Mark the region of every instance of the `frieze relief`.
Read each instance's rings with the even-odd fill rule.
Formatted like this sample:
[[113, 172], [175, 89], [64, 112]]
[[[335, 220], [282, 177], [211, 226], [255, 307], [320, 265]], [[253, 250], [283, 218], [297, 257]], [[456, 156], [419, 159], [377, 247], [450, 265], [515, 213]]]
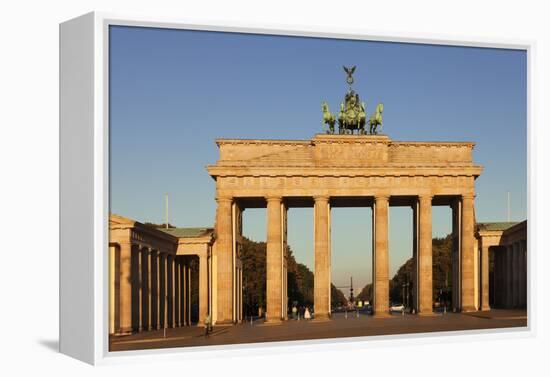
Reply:
[[473, 177], [461, 176], [376, 176], [365, 177], [365, 176], [352, 177], [348, 176], [334, 177], [317, 177], [313, 176], [305, 177], [298, 176], [290, 177], [275, 177], [264, 176], [260, 177], [218, 177], [217, 184], [219, 189], [241, 190], [251, 190], [264, 189], [269, 190], [291, 188], [307, 189], [328, 188], [334, 189], [347, 188], [360, 188], [364, 187], [377, 188], [393, 188], [397, 187], [424, 188], [436, 188], [440, 187], [445, 188], [454, 188], [473, 187]]

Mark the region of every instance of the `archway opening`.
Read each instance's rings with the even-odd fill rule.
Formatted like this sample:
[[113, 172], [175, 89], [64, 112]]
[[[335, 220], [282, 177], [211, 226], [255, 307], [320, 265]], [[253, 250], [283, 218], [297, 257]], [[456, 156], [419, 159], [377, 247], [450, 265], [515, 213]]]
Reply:
[[267, 213], [266, 208], [246, 208], [242, 213], [242, 235], [240, 253], [240, 257], [242, 265], [242, 284], [243, 316], [245, 321], [252, 320], [265, 317], [266, 305], [266, 265]]
[[403, 307], [404, 311], [411, 311], [413, 306], [415, 278], [415, 268], [413, 251], [414, 233], [414, 221], [413, 217], [414, 213], [411, 205], [403, 205], [399, 204], [395, 206], [391, 205], [389, 209], [389, 238], [388, 242], [389, 258], [389, 290], [390, 310]]
[[372, 242], [372, 208], [368, 206], [346, 207], [333, 206], [331, 211], [331, 311], [336, 314], [352, 310], [363, 314], [370, 313], [372, 301], [372, 279], [373, 275]]
[[313, 208], [309, 206], [290, 206], [287, 212], [287, 277], [288, 317], [291, 319], [297, 319], [298, 314], [302, 316], [306, 307], [312, 309], [314, 302], [314, 256], [313, 215]]
[[447, 310], [453, 307], [453, 295], [454, 283], [453, 271], [457, 269], [459, 261], [456, 255], [457, 239], [456, 235], [453, 235], [453, 211], [451, 207], [447, 205], [433, 205], [432, 210], [432, 265], [433, 303], [435, 311], [442, 311]]

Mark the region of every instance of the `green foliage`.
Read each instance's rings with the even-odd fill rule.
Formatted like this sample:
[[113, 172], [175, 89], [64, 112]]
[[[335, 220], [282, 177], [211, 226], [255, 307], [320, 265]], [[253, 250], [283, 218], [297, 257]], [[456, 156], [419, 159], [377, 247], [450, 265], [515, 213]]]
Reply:
[[360, 293], [356, 296], [356, 300], [361, 301], [370, 301], [368, 302], [372, 303], [372, 285], [373, 284], [369, 283], [368, 284], [364, 286]]
[[[441, 295], [445, 296], [445, 292], [447, 292], [447, 297], [452, 289], [452, 281], [451, 277], [452, 269], [452, 252], [453, 242], [451, 234], [443, 238], [434, 238], [432, 242], [433, 286], [433, 300], [441, 299]], [[390, 301], [397, 303], [405, 303], [406, 299], [402, 295], [409, 290], [409, 303], [413, 300], [412, 295], [414, 291], [413, 273], [414, 265], [414, 261], [411, 257], [400, 267], [395, 275], [389, 282], [390, 288]], [[357, 297], [358, 300], [368, 300], [372, 302], [372, 284], [367, 284], [362, 290]], [[406, 285], [404, 293], [403, 284], [409, 283], [408, 288]]]
[[259, 306], [265, 308], [266, 276], [266, 242], [255, 242], [243, 237], [241, 253], [241, 258], [243, 270], [243, 302], [244, 306], [243, 311], [246, 315], [257, 315]]
[[[390, 301], [398, 303], [403, 303], [406, 301], [403, 297], [403, 284], [409, 282], [409, 292], [413, 292], [413, 281], [414, 262], [413, 258], [410, 258], [400, 267], [394, 277], [390, 280], [389, 284], [390, 294]], [[410, 295], [409, 298], [410, 301]]]
[[[241, 251], [241, 258], [243, 269], [243, 302], [244, 306], [243, 311], [246, 315], [257, 315], [260, 306], [265, 310], [266, 304], [266, 242], [256, 242], [243, 237], [243, 241]], [[287, 247], [287, 263], [288, 305], [287, 310], [291, 308], [294, 302], [299, 306], [306, 306], [313, 307], [314, 299], [314, 274], [304, 264], [296, 262], [294, 255], [290, 247]], [[345, 303], [346, 299], [342, 292], [331, 285], [332, 299], [332, 304], [337, 305]]]
[[347, 303], [347, 299], [342, 291], [338, 289], [331, 282], [331, 307], [342, 306], [346, 305]]

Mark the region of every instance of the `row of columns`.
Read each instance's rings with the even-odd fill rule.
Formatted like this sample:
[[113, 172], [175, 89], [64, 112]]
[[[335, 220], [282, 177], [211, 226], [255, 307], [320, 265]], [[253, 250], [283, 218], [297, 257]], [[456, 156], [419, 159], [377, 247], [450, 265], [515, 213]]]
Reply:
[[130, 243], [121, 243], [110, 247], [110, 298], [112, 305], [110, 316], [110, 333], [125, 334], [147, 330], [157, 330], [163, 328], [177, 327], [191, 324], [191, 269], [184, 258], [167, 253]]
[[494, 287], [494, 305], [498, 307], [507, 308], [525, 308], [527, 304], [527, 245], [525, 240], [520, 240], [507, 245], [494, 247], [494, 275], [493, 279]]
[[[286, 209], [281, 196], [271, 196], [266, 198], [267, 208], [267, 321], [277, 321], [286, 318], [286, 285], [284, 261], [285, 235]], [[415, 305], [419, 314], [431, 315], [433, 300], [432, 245], [432, 195], [419, 195], [413, 208], [415, 219], [415, 254], [416, 265], [415, 278], [416, 282]], [[474, 195], [462, 195], [454, 208], [454, 213], [458, 212], [456, 224], [458, 231], [457, 267], [455, 273], [459, 287], [454, 305], [458, 309], [465, 311], [476, 310], [475, 302], [474, 237]], [[316, 320], [330, 317], [331, 260], [330, 249], [330, 205], [329, 196], [314, 196], [314, 311]], [[230, 283], [235, 272], [230, 252], [232, 248], [232, 198], [219, 197], [216, 222], [218, 249], [218, 305], [217, 322], [233, 322], [232, 309], [235, 285]], [[389, 311], [389, 275], [388, 228], [389, 196], [379, 195], [374, 197], [373, 222], [373, 289], [374, 311], [376, 315], [387, 315]]]

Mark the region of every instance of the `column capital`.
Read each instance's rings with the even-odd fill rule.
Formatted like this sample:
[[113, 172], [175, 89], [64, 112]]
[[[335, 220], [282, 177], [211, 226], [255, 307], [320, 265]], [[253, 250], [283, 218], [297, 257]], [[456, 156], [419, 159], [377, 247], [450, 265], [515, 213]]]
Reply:
[[230, 203], [233, 201], [233, 197], [232, 196], [224, 195], [217, 195], [215, 199], [216, 200], [218, 204], [225, 203]]
[[434, 196], [434, 195], [430, 193], [428, 194], [419, 194], [418, 197], [420, 201], [425, 201], [429, 200], [430, 201], [432, 200]]
[[282, 196], [278, 195], [268, 195], [270, 196], [266, 196], [265, 198], [268, 203], [271, 202], [278, 202], [278, 203], [282, 202]]
[[329, 198], [329, 196], [327, 195], [314, 195], [313, 198], [315, 202], [328, 202]]
[[379, 195], [375, 195], [374, 200], [375, 198], [375, 202], [380, 202], [389, 201], [390, 195], [386, 194], [381, 194]]
[[474, 200], [476, 196], [475, 194], [471, 193], [466, 193], [461, 195], [462, 200]]

